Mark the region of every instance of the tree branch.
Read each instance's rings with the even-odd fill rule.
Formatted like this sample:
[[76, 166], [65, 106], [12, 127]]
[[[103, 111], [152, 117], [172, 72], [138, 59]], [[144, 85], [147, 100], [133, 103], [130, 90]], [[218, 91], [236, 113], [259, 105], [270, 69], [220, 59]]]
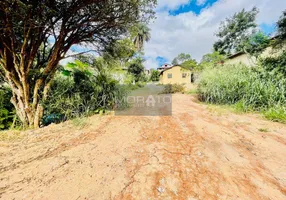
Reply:
[[89, 50], [84, 52], [83, 52], [71, 55], [63, 57], [65, 58], [62, 59], [64, 59], [68, 58], [73, 57], [84, 54], [91, 52], [97, 52], [97, 50]]

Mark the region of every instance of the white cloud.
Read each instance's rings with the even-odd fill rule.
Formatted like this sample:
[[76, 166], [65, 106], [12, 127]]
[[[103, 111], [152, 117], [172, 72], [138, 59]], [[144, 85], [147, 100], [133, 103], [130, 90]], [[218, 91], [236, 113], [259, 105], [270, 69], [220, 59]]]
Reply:
[[172, 9], [170, 10], [178, 8], [179, 6], [188, 4], [191, 0], [158, 0], [158, 5], [157, 7], [159, 10], [164, 8], [165, 9]]
[[198, 5], [204, 5], [205, 4], [207, 0], [197, 0], [196, 3]]
[[[150, 25], [152, 37], [150, 42], [145, 45], [145, 54], [148, 59], [145, 63], [146, 68], [156, 68], [157, 63], [155, 57], [160, 56], [165, 57], [170, 61], [177, 55], [182, 52], [191, 54], [193, 58], [197, 59], [199, 61], [203, 55], [210, 52], [213, 44], [216, 39], [214, 33], [218, 28], [221, 21], [244, 8], [248, 10], [255, 6], [259, 8], [260, 12], [257, 18], [257, 22], [260, 24], [264, 23], [269, 24], [275, 23], [286, 7], [286, 1], [278, 0], [219, 0], [210, 7], [203, 9], [199, 15], [197, 15], [192, 12], [185, 13], [175, 16], [170, 16], [167, 11], [162, 11], [157, 13], [157, 18], [154, 23]], [[182, 4], [186, 4], [190, 1], [184, 0], [159, 0], [159, 8], [166, 7], [170, 9], [175, 8]], [[203, 0], [197, 0], [201, 2]]]

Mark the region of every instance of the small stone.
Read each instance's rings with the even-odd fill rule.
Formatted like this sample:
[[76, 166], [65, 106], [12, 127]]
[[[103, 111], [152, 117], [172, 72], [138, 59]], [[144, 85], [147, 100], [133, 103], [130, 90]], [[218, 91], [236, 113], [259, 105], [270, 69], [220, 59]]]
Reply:
[[158, 192], [160, 193], [164, 193], [165, 192], [165, 188], [164, 188], [160, 186], [160, 187], [157, 188]]

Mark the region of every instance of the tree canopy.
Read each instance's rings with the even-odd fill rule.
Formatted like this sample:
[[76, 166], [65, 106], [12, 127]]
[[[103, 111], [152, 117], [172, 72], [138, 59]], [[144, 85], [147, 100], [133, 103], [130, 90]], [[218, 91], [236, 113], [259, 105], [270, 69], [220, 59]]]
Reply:
[[180, 53], [178, 56], [173, 59], [172, 64], [175, 65], [179, 65], [186, 61], [191, 59], [191, 55], [190, 54]]
[[220, 52], [215, 51], [214, 52], [206, 54], [203, 56], [201, 61], [199, 65], [201, 67], [199, 68], [213, 67], [219, 64], [224, 62], [226, 60], [226, 56], [219, 53]]
[[67, 57], [67, 53], [72, 46], [78, 44], [89, 44], [93, 50], [99, 52], [114, 41], [124, 37], [130, 28], [142, 22], [146, 22], [155, 15], [153, 10], [157, 0], [115, 0], [111, 1], [107, 0], [44, 0], [40, 1], [28, 0], [2, 0], [0, 3], [0, 74], [11, 87], [13, 95], [11, 101], [16, 108], [17, 114], [25, 126], [38, 127], [41, 118], [43, 114], [42, 102], [47, 98], [51, 83], [56, 72], [59, 69], [58, 64], [61, 59]]
[[286, 38], [286, 10], [285, 10], [277, 23], [278, 35], [279, 39], [281, 40], [285, 40]]
[[243, 51], [243, 46], [248, 37], [254, 33], [252, 32], [256, 32], [255, 30], [257, 26], [256, 22], [255, 22], [257, 14], [258, 14], [258, 9], [255, 7], [249, 11], [246, 11], [244, 8], [241, 12], [236, 13], [231, 17], [230, 18], [226, 18], [225, 21], [221, 22], [221, 24], [219, 30], [215, 35], [220, 39], [214, 43], [214, 50], [220, 52], [221, 54], [225, 54], [229, 55], [236, 52]]
[[144, 60], [140, 57], [138, 57], [136, 58], [132, 61], [128, 67], [128, 72], [133, 75], [134, 75], [135, 79], [135, 82], [141, 81], [140, 80], [144, 75], [144, 69], [145, 69], [143, 65]]
[[144, 42], [148, 42], [151, 38], [150, 29], [146, 24], [141, 24], [143, 23], [139, 24], [135, 27], [134, 34], [135, 32], [134, 40], [134, 44], [138, 50], [142, 50], [144, 46]]
[[190, 54], [180, 53], [178, 56], [173, 59], [172, 64], [175, 65], [180, 65], [184, 68], [190, 70], [196, 68], [197, 64], [196, 60], [192, 58]]
[[270, 40], [268, 36], [262, 32], [261, 31], [254, 34], [247, 39], [244, 44], [244, 51], [254, 57], [258, 58], [265, 49], [269, 46], [270, 42]]

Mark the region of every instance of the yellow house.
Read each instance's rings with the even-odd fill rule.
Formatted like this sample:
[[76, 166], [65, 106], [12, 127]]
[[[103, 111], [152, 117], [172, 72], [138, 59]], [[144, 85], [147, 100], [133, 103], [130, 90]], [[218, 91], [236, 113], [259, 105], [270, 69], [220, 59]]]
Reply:
[[243, 64], [249, 66], [253, 66], [255, 65], [255, 61], [256, 61], [255, 57], [252, 57], [247, 54], [243, 52], [238, 52], [240, 53], [237, 53], [229, 57], [228, 56], [228, 60], [226, 60], [224, 64], [229, 65]]
[[174, 83], [181, 84], [187, 84], [192, 82], [193, 76], [191, 71], [185, 69], [180, 66], [172, 66], [174, 67], [170, 67], [164, 70], [160, 73], [160, 83], [163, 84], [176, 84]]
[[[255, 66], [257, 62], [257, 59], [253, 56], [251, 56], [243, 52], [239, 52], [229, 57], [228, 58], [225, 62], [224, 64], [229, 65], [243, 64], [249, 66]], [[270, 46], [264, 49], [260, 56], [261, 58], [274, 57], [279, 56], [282, 52], [286, 50], [286, 42], [284, 43], [282, 43], [282, 48], [278, 49], [272, 48], [272, 46]], [[274, 37], [270, 39], [275, 41], [276, 37]]]

